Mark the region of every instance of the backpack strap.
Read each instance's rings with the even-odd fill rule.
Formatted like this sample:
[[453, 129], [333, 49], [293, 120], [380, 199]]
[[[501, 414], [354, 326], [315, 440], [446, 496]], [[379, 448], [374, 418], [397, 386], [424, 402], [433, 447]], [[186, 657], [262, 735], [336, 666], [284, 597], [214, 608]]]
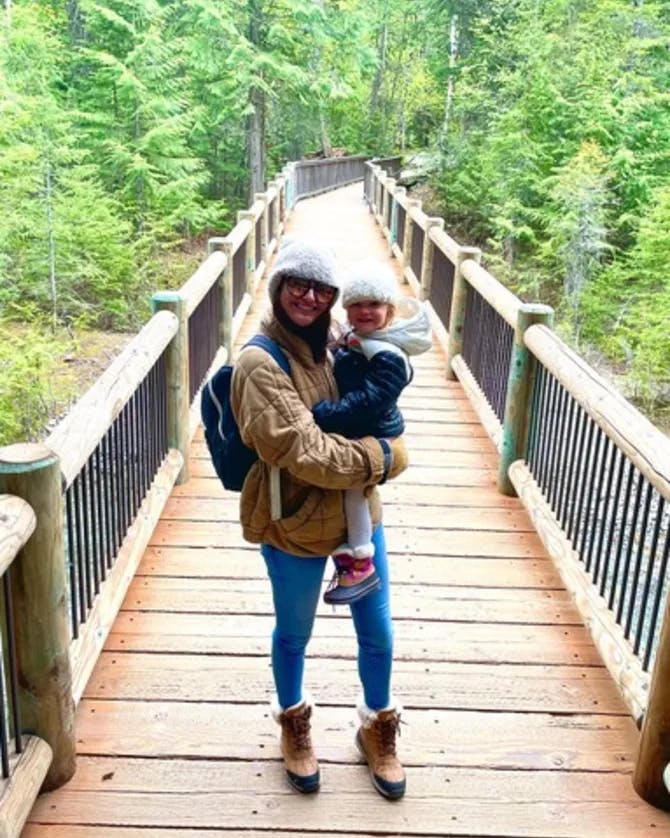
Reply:
[[[290, 365], [288, 359], [282, 349], [273, 339], [266, 335], [262, 334], [256, 334], [242, 347], [243, 349], [249, 346], [257, 346], [267, 351], [285, 373], [290, 377]], [[276, 466], [270, 466], [270, 485], [269, 489], [270, 495], [270, 508], [271, 520], [275, 521], [281, 519], [282, 514], [280, 474], [280, 469]]]
[[262, 334], [255, 334], [242, 348], [250, 346], [257, 346], [262, 348], [269, 353], [284, 372], [290, 376], [290, 365], [287, 357], [282, 349], [273, 339], [266, 335]]

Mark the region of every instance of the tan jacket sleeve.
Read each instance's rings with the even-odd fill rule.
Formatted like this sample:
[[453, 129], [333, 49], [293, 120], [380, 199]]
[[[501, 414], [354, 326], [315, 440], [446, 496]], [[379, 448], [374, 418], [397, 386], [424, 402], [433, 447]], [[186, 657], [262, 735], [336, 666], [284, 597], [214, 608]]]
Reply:
[[344, 489], [377, 484], [382, 479], [384, 463], [382, 448], [375, 438], [369, 436], [359, 440], [348, 440], [341, 436], [322, 432], [314, 421], [311, 411], [303, 402], [293, 384], [273, 360], [262, 350], [249, 349], [242, 353], [236, 363], [232, 381], [231, 403], [243, 440], [256, 450], [261, 460], [289, 471], [292, 475], [308, 484], [329, 489]]

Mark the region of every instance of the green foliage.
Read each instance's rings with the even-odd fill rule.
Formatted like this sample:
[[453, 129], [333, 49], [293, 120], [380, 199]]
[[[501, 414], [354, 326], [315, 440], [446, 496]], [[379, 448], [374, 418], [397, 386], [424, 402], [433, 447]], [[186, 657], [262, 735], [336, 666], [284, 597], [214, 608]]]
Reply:
[[[67, 387], [61, 380], [57, 393], [54, 387], [54, 374], [69, 342], [66, 337], [53, 334], [38, 318], [32, 326], [19, 330], [13, 323], [0, 321], [0, 445], [38, 438], [43, 432], [47, 419], [54, 414], [58, 406], [67, 395]], [[23, 306], [20, 313], [35, 315]]]
[[670, 312], [667, 287], [659, 278], [668, 275], [668, 250], [655, 247], [668, 220], [663, 197], [670, 181], [670, 55], [667, 48], [670, 26], [666, 5], [657, 2], [623, 3], [618, 0], [564, 0], [470, 3], [436, 3], [444, 15], [459, 14], [459, 55], [454, 69], [442, 57], [442, 77], [453, 80], [453, 109], [443, 150], [442, 170], [434, 184], [441, 197], [447, 225], [467, 243], [483, 245], [493, 271], [519, 293], [556, 306], [562, 331], [592, 342], [625, 364], [637, 387], [650, 401], [668, 399], [667, 377], [670, 355], [664, 323]]
[[413, 149], [432, 151], [442, 164], [434, 183], [449, 231], [464, 243], [482, 245], [489, 269], [522, 295], [555, 305], [564, 331], [576, 341], [591, 341], [623, 363], [649, 401], [665, 399], [669, 357], [664, 325], [668, 310], [667, 188], [670, 182], [670, 12], [661, 0], [513, 0], [79, 0], [16, 0], [0, 9], [0, 203], [9, 209], [0, 216], [0, 305], [5, 319], [31, 317], [108, 328], [137, 328], [146, 317], [152, 290], [182, 284], [209, 234], [225, 234], [253, 192], [289, 160], [322, 147], [343, 146], [350, 152], [385, 155]]
[[588, 338], [604, 346], [611, 356], [623, 363], [630, 373], [636, 393], [649, 406], [670, 402], [670, 331], [667, 326], [670, 312], [670, 274], [668, 270], [668, 255], [670, 251], [670, 185], [661, 187], [653, 194], [651, 203], [641, 220], [637, 233], [635, 246], [601, 274], [588, 303]]

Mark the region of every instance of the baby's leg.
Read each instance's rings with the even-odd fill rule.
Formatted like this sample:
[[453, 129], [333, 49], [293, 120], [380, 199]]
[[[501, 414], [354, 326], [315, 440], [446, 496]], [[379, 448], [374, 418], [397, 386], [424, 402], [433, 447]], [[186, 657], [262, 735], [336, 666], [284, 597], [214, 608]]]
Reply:
[[324, 600], [331, 604], [351, 604], [379, 588], [381, 584], [373, 563], [374, 547], [372, 540], [372, 528], [367, 501], [361, 489], [350, 489], [345, 492], [345, 508], [348, 532], [348, 544], [343, 544], [333, 552], [333, 557], [336, 567], [336, 573], [331, 584], [324, 595]]
[[369, 512], [369, 507], [362, 488], [354, 488], [345, 491], [344, 501], [348, 532], [348, 541], [355, 558], [371, 558], [374, 554], [374, 547], [372, 543], [372, 525]]

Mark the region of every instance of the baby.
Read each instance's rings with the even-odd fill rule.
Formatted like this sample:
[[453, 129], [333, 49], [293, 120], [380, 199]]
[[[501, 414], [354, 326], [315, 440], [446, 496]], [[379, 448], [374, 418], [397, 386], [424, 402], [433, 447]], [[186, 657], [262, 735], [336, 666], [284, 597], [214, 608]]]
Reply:
[[[414, 298], [400, 298], [398, 283], [391, 269], [382, 262], [366, 261], [353, 266], [343, 288], [342, 301], [351, 330], [345, 335], [335, 355], [334, 370], [340, 394], [339, 401], [321, 401], [312, 408], [316, 421], [323, 430], [352, 438], [370, 435], [380, 438], [396, 437], [404, 432], [404, 421], [396, 400], [414, 375], [407, 356], [424, 352], [432, 346], [430, 326], [425, 308]], [[370, 515], [363, 488], [346, 490], [344, 499], [349, 542], [340, 545], [333, 554], [336, 570], [333, 580], [324, 595], [324, 601], [333, 604], [350, 604], [379, 588], [381, 583], [375, 568]]]

